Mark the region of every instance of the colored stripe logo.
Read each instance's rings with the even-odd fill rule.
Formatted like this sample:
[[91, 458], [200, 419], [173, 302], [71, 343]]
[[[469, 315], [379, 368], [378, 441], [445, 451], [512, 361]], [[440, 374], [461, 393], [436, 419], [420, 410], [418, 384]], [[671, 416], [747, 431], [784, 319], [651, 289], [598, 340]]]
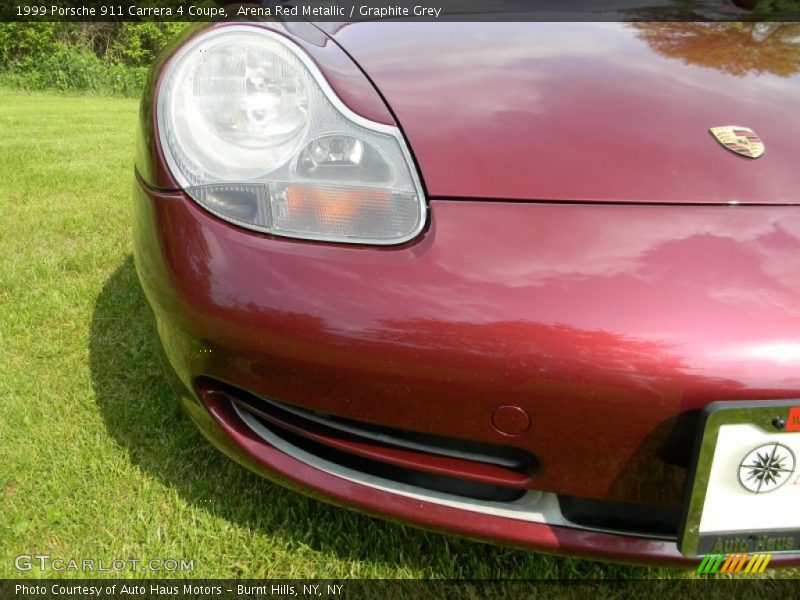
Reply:
[[800, 431], [800, 407], [792, 407], [787, 418], [786, 431]]
[[772, 554], [758, 553], [751, 554], [747, 553], [736, 553], [732, 554], [706, 554], [695, 572], [702, 574], [731, 573], [764, 573], [773, 555]]

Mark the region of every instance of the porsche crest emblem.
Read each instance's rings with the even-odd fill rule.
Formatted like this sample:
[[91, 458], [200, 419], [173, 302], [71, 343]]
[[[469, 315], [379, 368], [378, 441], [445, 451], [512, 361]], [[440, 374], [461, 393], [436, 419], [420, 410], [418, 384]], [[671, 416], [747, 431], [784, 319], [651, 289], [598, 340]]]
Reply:
[[765, 148], [761, 139], [750, 128], [735, 126], [711, 127], [710, 132], [718, 142], [726, 148], [739, 155], [754, 159], [758, 158], [764, 154]]

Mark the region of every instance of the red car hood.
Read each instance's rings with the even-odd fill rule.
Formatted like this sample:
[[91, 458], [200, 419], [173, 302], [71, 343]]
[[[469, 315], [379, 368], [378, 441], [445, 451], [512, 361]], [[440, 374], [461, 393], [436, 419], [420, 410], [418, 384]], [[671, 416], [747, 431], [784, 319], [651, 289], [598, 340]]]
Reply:
[[[323, 26], [365, 71], [385, 98], [408, 138], [431, 197], [618, 202], [717, 203], [799, 203], [800, 193], [800, 24], [640, 23], [428, 23], [374, 22]], [[750, 127], [762, 138], [767, 152], [758, 160], [742, 157], [724, 148], [711, 135], [708, 128], [729, 125]]]

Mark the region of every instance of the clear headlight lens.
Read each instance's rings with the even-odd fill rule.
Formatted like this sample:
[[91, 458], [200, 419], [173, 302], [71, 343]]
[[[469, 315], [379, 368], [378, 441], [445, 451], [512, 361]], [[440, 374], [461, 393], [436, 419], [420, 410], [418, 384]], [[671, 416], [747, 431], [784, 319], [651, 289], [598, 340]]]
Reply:
[[421, 186], [403, 137], [397, 128], [369, 121], [348, 109], [338, 98], [309, 57], [285, 37], [257, 26], [238, 25], [218, 28], [191, 40], [173, 59], [162, 79], [157, 108], [160, 141], [168, 164], [177, 181], [195, 201], [217, 216], [246, 228], [292, 237], [340, 242], [386, 244], [402, 243], [416, 236], [424, 225], [426, 210]]

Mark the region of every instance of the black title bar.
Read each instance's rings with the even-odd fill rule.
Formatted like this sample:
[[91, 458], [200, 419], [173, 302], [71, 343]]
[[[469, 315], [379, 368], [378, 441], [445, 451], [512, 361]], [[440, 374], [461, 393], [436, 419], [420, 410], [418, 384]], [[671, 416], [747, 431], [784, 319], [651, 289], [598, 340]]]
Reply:
[[370, 20], [443, 21], [800, 21], [800, 0], [760, 1], [756, 0], [418, 0], [277, 0], [237, 4], [208, 0], [6, 0], [0, 10], [0, 20], [7, 22], [154, 21], [217, 21], [265, 19], [347, 22]]

